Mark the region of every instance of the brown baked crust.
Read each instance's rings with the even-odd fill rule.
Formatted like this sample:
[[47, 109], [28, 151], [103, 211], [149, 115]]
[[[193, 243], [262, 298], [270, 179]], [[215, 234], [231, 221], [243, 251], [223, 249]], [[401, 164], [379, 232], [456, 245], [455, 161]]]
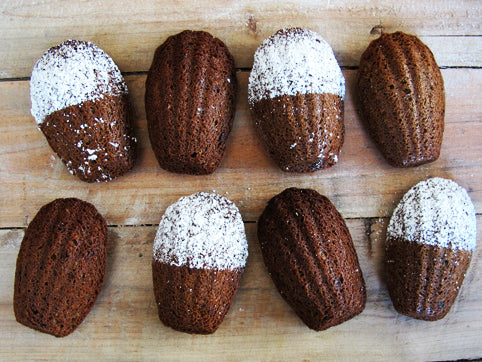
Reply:
[[158, 309], [159, 318], [165, 325], [179, 331], [200, 334], [210, 334], [215, 332], [224, 319], [232, 304], [244, 269], [226, 270], [198, 269], [182, 266], [171, 265], [154, 260], [152, 264], [152, 271], [155, 297]]
[[93, 205], [75, 198], [55, 200], [41, 208], [26, 230], [17, 258], [14, 289], [14, 312], [18, 322], [36, 330], [59, 337], [65, 336], [73, 332], [82, 322], [92, 308], [103, 285], [106, 266], [106, 252], [108, 232], [106, 222]]
[[224, 155], [227, 139], [231, 130], [235, 112], [235, 102], [237, 85], [233, 58], [228, 49], [222, 41], [203, 31], [185, 31], [170, 37], [156, 50], [146, 81], [145, 104], [149, 135], [153, 150], [161, 167], [172, 172], [190, 174], [210, 174], [218, 168]]
[[251, 104], [251, 111], [257, 127], [258, 133], [271, 156], [282, 170], [294, 172], [310, 172], [333, 166], [337, 162], [338, 156], [344, 141], [344, 102], [340, 96], [332, 94], [300, 94], [293, 96], [284, 95], [273, 98], [265, 98]]
[[45, 121], [39, 125], [49, 144], [67, 167], [70, 172], [86, 182], [109, 181], [126, 173], [134, 167], [136, 159], [136, 141], [131, 124], [129, 102], [128, 95], [106, 96], [94, 101], [86, 101], [78, 105], [70, 106], [46, 116]]
[[313, 190], [289, 188], [270, 200], [259, 220], [258, 237], [265, 264], [279, 292], [307, 326], [315, 330], [323, 330], [341, 323], [355, 316], [363, 311], [366, 301], [365, 284], [356, 253], [349, 231], [342, 217], [331, 202], [325, 197]]
[[470, 263], [472, 253], [467, 251], [416, 243], [407, 241], [402, 238], [388, 238], [386, 252], [386, 277], [388, 290], [395, 309], [400, 313], [413, 318], [430, 321], [435, 321], [443, 318], [448, 313], [454, 302], [462, 285], [465, 275]]
[[430, 49], [415, 36], [399, 32], [394, 33], [384, 33], [377, 39], [372, 41], [361, 57], [357, 83], [360, 115], [371, 137], [382, 154], [391, 165], [397, 167], [411, 167], [434, 161], [439, 157], [440, 153], [444, 128], [445, 99], [443, 78]]

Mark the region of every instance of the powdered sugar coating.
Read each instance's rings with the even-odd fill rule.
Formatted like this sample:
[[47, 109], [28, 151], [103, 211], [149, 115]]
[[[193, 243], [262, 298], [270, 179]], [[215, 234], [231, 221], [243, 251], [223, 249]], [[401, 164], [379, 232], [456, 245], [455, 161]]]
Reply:
[[345, 80], [330, 45], [317, 33], [306, 29], [292, 28], [280, 30], [272, 36], [264, 40], [255, 53], [253, 67], [249, 79], [248, 94], [250, 105], [262, 99], [273, 98], [283, 95], [314, 94], [322, 94], [326, 93], [338, 95], [343, 99], [345, 92]]
[[191, 268], [203, 269], [232, 270], [245, 267], [248, 253], [247, 242], [244, 226], [240, 213], [234, 203], [220, 195], [201, 192], [186, 197], [182, 197], [176, 202], [168, 207], [162, 218], [154, 241], [153, 256], [156, 261], [177, 266], [187, 266]]
[[394, 211], [387, 230], [387, 240], [392, 240], [399, 237], [411, 242], [459, 250], [473, 251], [476, 246], [476, 224], [475, 209], [466, 190], [453, 181], [441, 178], [432, 178], [425, 181], [419, 182], [406, 193]]
[[31, 111], [38, 125], [42, 123], [47, 115], [67, 107], [80, 104], [88, 100], [94, 101], [108, 95], [114, 96], [127, 93], [127, 87], [120, 71], [111, 58], [101, 49], [91, 42], [68, 40], [48, 50], [36, 63], [32, 71], [30, 86], [30, 91], [32, 106]]

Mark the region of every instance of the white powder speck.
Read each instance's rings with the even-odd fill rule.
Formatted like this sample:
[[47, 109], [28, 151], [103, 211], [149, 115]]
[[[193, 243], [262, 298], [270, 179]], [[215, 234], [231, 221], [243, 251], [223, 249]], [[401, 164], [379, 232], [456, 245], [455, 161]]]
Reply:
[[[113, 142], [109, 142], [109, 144], [110, 144], [114, 147], [118, 147], [119, 145], [119, 143]], [[125, 147], [124, 148], [125, 150]]]
[[155, 238], [153, 250], [153, 258], [160, 262], [178, 266], [185, 265], [192, 268], [205, 269], [232, 270], [236, 268], [245, 266], [248, 253], [247, 242], [243, 222], [238, 209], [231, 201], [220, 195], [201, 192], [186, 197], [182, 197], [176, 202], [168, 207], [162, 218]]
[[290, 149], [292, 149], [297, 146], [297, 143], [296, 142], [290, 145]]
[[78, 144], [77, 142], [77, 147], [80, 147], [78, 148], [82, 147], [82, 140], [79, 140]]
[[253, 67], [249, 77], [248, 98], [251, 105], [265, 98], [274, 98], [281, 95], [314, 94], [321, 94], [328, 93], [338, 95], [343, 98], [345, 93], [345, 80], [330, 45], [317, 33], [306, 29], [293, 28], [280, 30], [272, 36], [263, 41], [255, 53]]
[[32, 71], [30, 86], [30, 92], [32, 105], [31, 112], [38, 124], [42, 123], [47, 115], [70, 106], [80, 104], [88, 100], [94, 101], [108, 95], [127, 94], [127, 87], [118, 68], [111, 58], [101, 49], [92, 43], [74, 40], [67, 40], [56, 47], [49, 49], [36, 63]]
[[96, 160], [98, 156], [96, 155], [90, 155], [89, 157], [88, 155], [88, 160]]
[[387, 238], [394, 238], [401, 237], [410, 242], [414, 242], [457, 250], [474, 250], [476, 246], [476, 225], [475, 208], [466, 190], [453, 181], [441, 178], [432, 178], [418, 183], [407, 192], [395, 209], [392, 216], [387, 229]]

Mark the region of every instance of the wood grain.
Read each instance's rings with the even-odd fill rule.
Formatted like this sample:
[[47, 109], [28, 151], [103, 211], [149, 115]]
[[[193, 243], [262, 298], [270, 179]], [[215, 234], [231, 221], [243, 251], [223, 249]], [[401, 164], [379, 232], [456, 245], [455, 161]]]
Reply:
[[233, 53], [238, 67], [251, 68], [253, 53], [262, 40], [282, 27], [293, 26], [307, 27], [319, 32], [332, 46], [341, 65], [354, 66], [358, 64], [361, 54], [371, 40], [376, 38], [381, 26], [386, 33], [399, 30], [418, 35], [433, 50], [439, 66], [480, 66], [482, 59], [482, 49], [480, 45], [480, 30], [481, 9], [475, 1], [417, 1], [332, 1], [294, 0], [270, 1], [265, 0], [231, 1], [227, 0], [186, 2], [184, 7], [178, 2], [148, 0], [140, 2], [128, 1], [121, 4], [113, 0], [72, 2], [57, 0], [35, 2], [8, 0], [0, 4], [0, 58], [2, 62], [0, 69], [0, 78], [29, 77], [34, 63], [47, 49], [69, 38], [93, 41], [111, 55], [123, 72], [145, 71], [149, 68], [155, 49], [169, 36], [186, 29], [207, 30], [224, 41]]
[[482, 186], [480, 179], [482, 168], [482, 103], [480, 98], [472, 95], [482, 93], [482, 71], [469, 69], [446, 69], [442, 71], [445, 81], [447, 100], [446, 125], [441, 156], [436, 162], [408, 170], [393, 168], [386, 163], [367, 136], [357, 116], [352, 97], [356, 71], [345, 70], [348, 90], [345, 105], [346, 138], [338, 164], [333, 168], [309, 174], [295, 174], [282, 172], [268, 157], [255, 132], [247, 104], [247, 72], [238, 73], [240, 91], [233, 131], [229, 139], [225, 158], [219, 169], [214, 174], [207, 176], [178, 175], [162, 170], [157, 164], [148, 139], [144, 108], [144, 75], [131, 75], [127, 79], [135, 109], [136, 129], [141, 148], [140, 159], [133, 172], [111, 183], [87, 184], [72, 176], [51, 149], [29, 113], [29, 82], [0, 82], [0, 107], [2, 114], [0, 121], [0, 192], [3, 196], [0, 227], [23, 227], [42, 205], [57, 197], [76, 196], [93, 203], [112, 225], [156, 224], [167, 206], [181, 196], [200, 191], [216, 191], [232, 199], [239, 207], [245, 221], [256, 221], [268, 199], [289, 186], [309, 187], [327, 195], [345, 217], [385, 217], [391, 215], [394, 205], [413, 184], [432, 175], [452, 178], [468, 190], [478, 213], [482, 211]]
[[[482, 227], [482, 88], [481, 6], [479, 1], [421, 0], [397, 1], [232, 0], [168, 1], [161, 0], [121, 1], [4, 0], [0, 5], [0, 202], [0, 360], [61, 359], [110, 360], [437, 360], [481, 358], [482, 314], [482, 239], [478, 231], [478, 244], [460, 294], [450, 313], [442, 321], [426, 322], [410, 319], [395, 312], [388, 296], [383, 276], [384, 240], [388, 219], [403, 194], [418, 181], [434, 176], [450, 177], [468, 190], [476, 209], [478, 230]], [[71, 175], [50, 148], [30, 113], [29, 78], [34, 62], [49, 48], [69, 38], [93, 41], [111, 55], [126, 76], [135, 111], [135, 124], [141, 150], [138, 163], [132, 173], [106, 184], [86, 184]], [[247, 82], [254, 52], [262, 40], [284, 26], [302, 26], [318, 31], [332, 46], [348, 80], [345, 107], [346, 136], [339, 163], [335, 167], [310, 174], [290, 174], [280, 171], [268, 157], [256, 134], [247, 105]], [[368, 302], [364, 312], [352, 320], [323, 332], [310, 331], [288, 307], [275, 289], [263, 264], [256, 236], [256, 222], [267, 201], [277, 193], [292, 186], [313, 188], [329, 197], [345, 218], [354, 240], [367, 285]], [[175, 175], [159, 168], [149, 143], [144, 106], [144, 84], [154, 51], [166, 38], [185, 29], [206, 30], [223, 40], [234, 55], [238, 69], [239, 94], [233, 132], [228, 140], [226, 157], [218, 170], [210, 176]], [[158, 223], [167, 206], [180, 197], [199, 191], [215, 191], [233, 200], [240, 209], [246, 226], [250, 256], [238, 295], [224, 322], [214, 335], [199, 336], [180, 333], [162, 325], [157, 316], [152, 286], [151, 267], [152, 245]], [[57, 197], [80, 197], [94, 204], [109, 222], [108, 268], [105, 286], [95, 306], [82, 325], [71, 336], [59, 339], [29, 329], [15, 322], [12, 304], [15, 263], [25, 228], [42, 206]], [[365, 133], [356, 112], [354, 82], [361, 53], [381, 31], [390, 32], [398, 30], [418, 35], [432, 50], [443, 74], [446, 93], [446, 125], [441, 156], [436, 162], [411, 169], [394, 169], [385, 162]]]
[[[279, 359], [290, 360], [347, 359], [368, 360], [430, 360], [480, 356], [479, 338], [482, 332], [482, 283], [481, 248], [476, 251], [459, 296], [447, 317], [437, 322], [417, 321], [401, 315], [394, 310], [385, 287], [383, 278], [384, 236], [387, 219], [352, 219], [347, 222], [355, 244], [366, 283], [368, 299], [366, 309], [354, 319], [323, 332], [310, 331], [297, 317], [279, 295], [265, 269], [256, 236], [256, 223], [246, 224], [250, 255], [244, 276], [233, 306], [218, 331], [210, 336], [194, 336], [178, 332], [164, 326], [158, 319], [152, 287], [151, 267], [152, 249], [156, 226], [109, 227], [108, 268], [105, 285], [93, 309], [84, 322], [71, 336], [59, 339], [26, 328], [15, 321], [11, 304], [16, 256], [24, 230], [0, 231], [0, 255], [3, 262], [0, 266], [0, 318], [4, 332], [0, 358], [15, 356], [20, 359], [28, 359], [40, 350], [42, 359], [56, 359], [68, 356], [81, 356], [86, 359], [104, 357], [112, 359], [117, 357], [133, 359], [177, 359], [212, 360], [221, 357], [225, 360]], [[482, 227], [482, 217], [478, 216], [478, 227]]]

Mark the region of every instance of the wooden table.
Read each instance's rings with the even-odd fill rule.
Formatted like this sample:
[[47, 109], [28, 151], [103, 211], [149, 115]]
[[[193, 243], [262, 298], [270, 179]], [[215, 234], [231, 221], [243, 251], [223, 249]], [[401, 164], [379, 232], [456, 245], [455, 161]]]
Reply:
[[[434, 176], [451, 178], [467, 189], [476, 207], [478, 228], [482, 229], [482, 80], [481, 3], [477, 1], [227, 1], [217, 0], [189, 2], [175, 1], [28, 1], [6, 0], [0, 5], [0, 359], [118, 359], [235, 360], [388, 360], [438, 360], [482, 357], [482, 244], [476, 251], [459, 296], [450, 313], [439, 322], [417, 321], [396, 313], [389, 299], [383, 277], [383, 244], [387, 221], [400, 197], [416, 182]], [[110, 183], [86, 184], [71, 175], [50, 148], [30, 113], [29, 78], [32, 66], [45, 50], [68, 38], [91, 40], [109, 53], [125, 75], [134, 102], [136, 130], [140, 144], [140, 158], [133, 172]], [[309, 174], [290, 174], [280, 171], [269, 158], [256, 137], [247, 106], [247, 83], [254, 51], [262, 40], [283, 26], [302, 26], [318, 31], [333, 47], [347, 81], [345, 112], [346, 138], [338, 164], [333, 168]], [[226, 157], [217, 172], [209, 176], [190, 176], [167, 173], [158, 166], [148, 140], [143, 98], [145, 79], [155, 48], [169, 36], [185, 29], [206, 30], [224, 41], [233, 53], [238, 68], [239, 94], [234, 128], [228, 141]], [[367, 284], [368, 302], [364, 312], [352, 320], [323, 332], [310, 331], [293, 313], [276, 291], [263, 265], [256, 235], [257, 220], [268, 199], [289, 186], [313, 188], [328, 196], [346, 219], [356, 247]], [[215, 334], [207, 336], [183, 334], [166, 327], [158, 320], [152, 287], [151, 270], [152, 245], [157, 225], [166, 207], [180, 197], [199, 191], [215, 191], [233, 200], [239, 207], [246, 225], [250, 256], [238, 295], [224, 322]], [[40, 207], [57, 197], [78, 197], [94, 204], [108, 221], [110, 238], [106, 283], [93, 309], [84, 322], [72, 335], [60, 339], [26, 328], [15, 321], [12, 305], [13, 286], [16, 257], [26, 227]], [[446, 127], [440, 159], [431, 164], [410, 169], [394, 169], [383, 160], [362, 127], [353, 105], [354, 81], [361, 53], [383, 28], [386, 33], [399, 30], [418, 35], [433, 51], [443, 74], [446, 91]]]

